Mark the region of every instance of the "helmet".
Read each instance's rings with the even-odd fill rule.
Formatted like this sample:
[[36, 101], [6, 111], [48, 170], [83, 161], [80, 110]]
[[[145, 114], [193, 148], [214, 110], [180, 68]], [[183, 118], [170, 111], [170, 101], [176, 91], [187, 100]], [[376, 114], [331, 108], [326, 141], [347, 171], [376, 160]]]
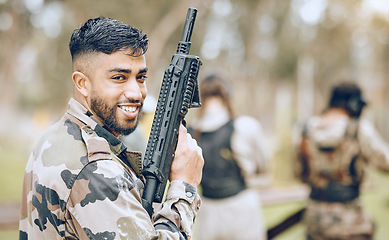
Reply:
[[363, 109], [366, 105], [366, 102], [362, 95], [361, 90], [358, 85], [352, 82], [343, 82], [334, 86], [332, 89], [331, 95], [329, 103], [329, 108], [343, 108], [348, 112], [350, 116], [355, 118], [359, 118], [361, 114]]

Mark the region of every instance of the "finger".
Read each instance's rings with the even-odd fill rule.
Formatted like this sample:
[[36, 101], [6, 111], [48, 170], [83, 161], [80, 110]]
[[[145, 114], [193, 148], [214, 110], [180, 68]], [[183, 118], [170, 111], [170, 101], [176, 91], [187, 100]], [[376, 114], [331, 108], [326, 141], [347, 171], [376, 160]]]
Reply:
[[186, 140], [187, 138], [187, 133], [188, 135], [187, 130], [183, 125], [184, 124], [180, 124], [179, 131], [179, 135], [183, 137], [183, 141], [184, 139]]

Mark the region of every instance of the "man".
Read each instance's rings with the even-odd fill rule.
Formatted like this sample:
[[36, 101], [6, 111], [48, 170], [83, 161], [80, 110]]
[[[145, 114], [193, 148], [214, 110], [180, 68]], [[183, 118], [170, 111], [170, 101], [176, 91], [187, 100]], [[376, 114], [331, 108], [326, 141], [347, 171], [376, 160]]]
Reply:
[[363, 210], [360, 198], [360, 187], [364, 179], [364, 171], [367, 165], [371, 165], [382, 171], [389, 172], [389, 146], [383, 140], [371, 123], [364, 119], [359, 119], [365, 104], [360, 88], [354, 82], [343, 82], [333, 87], [328, 108], [319, 116], [314, 116], [309, 119], [304, 129], [297, 147], [299, 157], [296, 166], [297, 176], [309, 185], [311, 190], [306, 209], [305, 218], [307, 229], [307, 240], [328, 240], [332, 239], [343, 240], [369, 240], [373, 239], [374, 226], [372, 221]]
[[201, 183], [203, 205], [197, 219], [198, 238], [202, 240], [215, 240], [219, 239], [228, 240], [266, 240], [265, 222], [262, 213], [262, 208], [258, 193], [255, 188], [269, 184], [268, 169], [269, 155], [261, 125], [256, 119], [248, 116], [234, 116], [231, 101], [231, 88], [228, 81], [222, 75], [213, 73], [205, 77], [200, 83], [200, 97], [202, 104], [198, 117], [193, 124], [194, 136], [203, 150], [204, 161], [203, 176]]
[[141, 196], [143, 185], [141, 154], [137, 152], [129, 152], [118, 137], [129, 134], [136, 128], [147, 92], [146, 88], [147, 68], [144, 54], [148, 46], [148, 40], [145, 34], [134, 28], [116, 20], [101, 17], [89, 20], [72, 34], [69, 46], [72, 57], [74, 92], [67, 111], [61, 120], [48, 129], [36, 146], [27, 163], [24, 184], [20, 225], [20, 239], [190, 239], [192, 235], [192, 226], [201, 203], [196, 188], [200, 182], [203, 162], [201, 150], [187, 132], [181, 125], [177, 148], [171, 169], [170, 179], [171, 183], [165, 200], [155, 212], [151, 221], [141, 204]]

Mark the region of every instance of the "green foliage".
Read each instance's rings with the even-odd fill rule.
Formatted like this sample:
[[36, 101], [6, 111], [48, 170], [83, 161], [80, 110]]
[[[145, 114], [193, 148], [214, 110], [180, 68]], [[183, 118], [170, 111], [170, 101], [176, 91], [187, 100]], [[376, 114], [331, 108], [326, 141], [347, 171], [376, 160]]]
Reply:
[[13, 227], [15, 228], [0, 229], [0, 239], [4, 240], [13, 239], [17, 239], [19, 238], [19, 234], [18, 229], [17, 227]]
[[0, 203], [10, 203], [19, 202], [21, 197], [24, 172], [28, 156], [25, 152], [20, 150], [17, 146], [10, 146], [2, 143], [0, 154], [0, 166], [1, 164], [0, 173]]

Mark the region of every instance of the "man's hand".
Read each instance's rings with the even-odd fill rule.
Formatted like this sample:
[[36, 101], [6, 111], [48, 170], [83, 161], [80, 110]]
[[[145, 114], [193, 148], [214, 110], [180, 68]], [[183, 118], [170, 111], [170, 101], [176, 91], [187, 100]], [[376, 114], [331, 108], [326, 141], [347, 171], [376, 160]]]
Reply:
[[187, 129], [181, 124], [180, 126], [177, 146], [171, 168], [170, 176], [169, 181], [177, 180], [181, 180], [194, 186], [194, 187], [198, 187], [200, 183], [202, 176], [202, 169], [204, 164], [204, 160], [202, 154], [202, 150], [197, 144], [196, 140], [193, 139], [190, 134], [187, 133]]

